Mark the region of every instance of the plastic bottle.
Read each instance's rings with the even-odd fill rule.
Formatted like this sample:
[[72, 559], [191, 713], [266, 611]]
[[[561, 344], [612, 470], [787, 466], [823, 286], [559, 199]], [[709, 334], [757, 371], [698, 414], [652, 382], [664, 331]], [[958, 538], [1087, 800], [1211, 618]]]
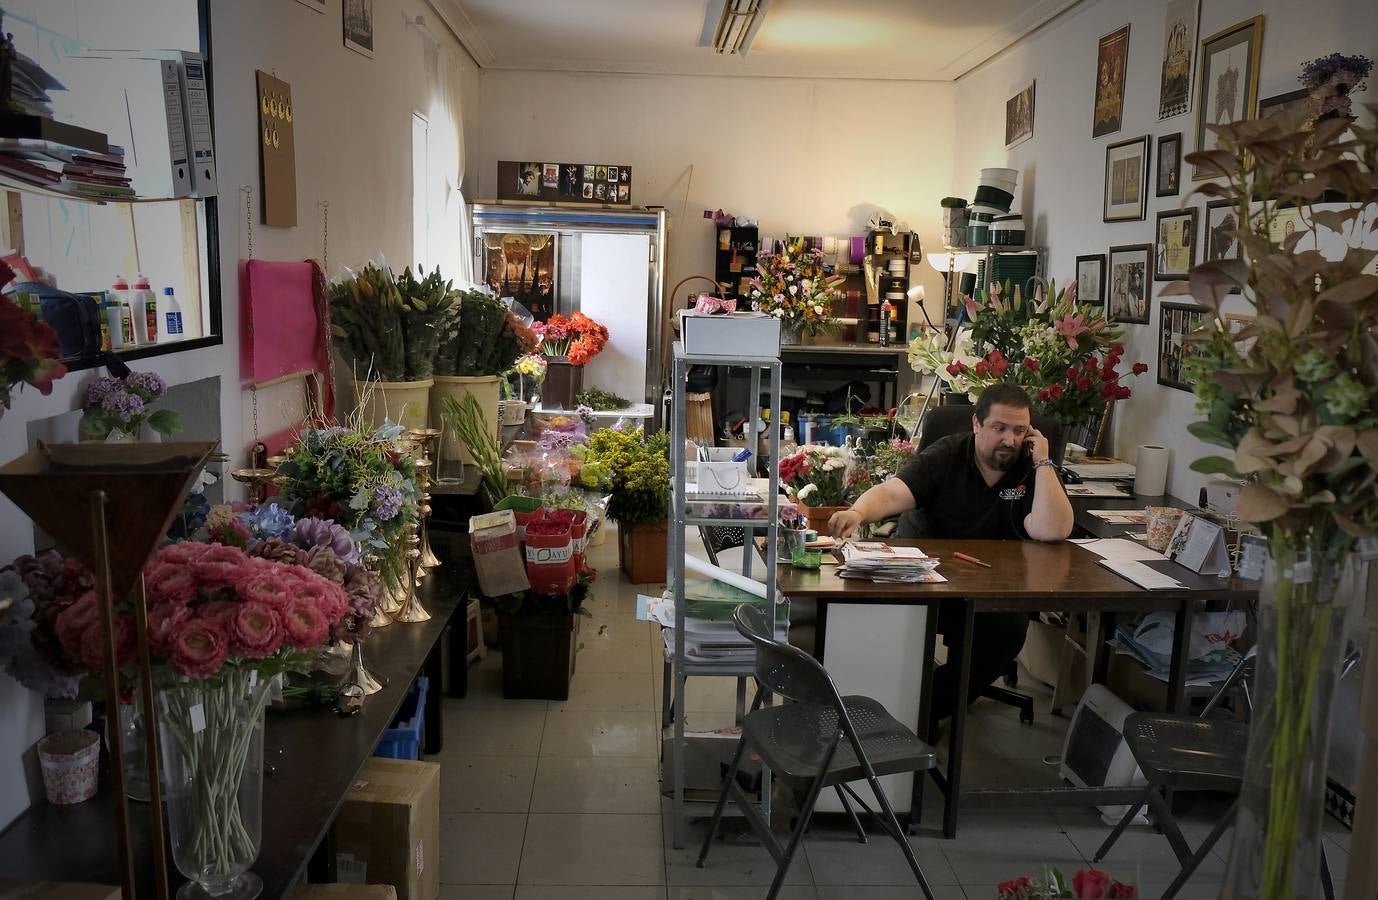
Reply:
[[162, 324], [164, 341], [181, 340], [185, 336], [181, 308], [176, 298], [172, 287], [165, 287], [162, 292], [162, 296], [159, 306], [159, 319]]
[[797, 446], [794, 428], [790, 425], [790, 413], [786, 410], [781, 412], [781, 432], [779, 442], [781, 459], [794, 452]]
[[123, 302], [119, 299], [116, 291], [112, 289], [107, 294], [107, 298], [102, 305], [102, 345], [104, 349], [118, 350], [124, 348], [122, 318]]
[[148, 278], [144, 274], [138, 273], [128, 296], [128, 301], [131, 306], [137, 344], [141, 347], [157, 343], [158, 322], [156, 297], [151, 288]]
[[132, 309], [129, 303], [123, 302], [119, 304], [121, 338], [125, 347], [137, 347]]

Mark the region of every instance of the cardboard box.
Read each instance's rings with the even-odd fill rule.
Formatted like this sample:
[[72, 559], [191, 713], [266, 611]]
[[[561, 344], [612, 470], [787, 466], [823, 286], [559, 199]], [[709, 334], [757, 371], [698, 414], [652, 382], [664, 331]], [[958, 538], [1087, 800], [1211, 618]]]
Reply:
[[374, 884], [370, 885], [350, 884], [333, 884], [319, 885], [303, 884], [294, 889], [288, 896], [288, 900], [397, 900], [397, 891], [392, 885]]
[[337, 852], [367, 864], [366, 881], [395, 886], [397, 900], [436, 900], [439, 895], [439, 802], [440, 766], [433, 763], [375, 758], [370, 758], [347, 794], [336, 822]]
[[470, 539], [474, 565], [480, 588], [484, 595], [494, 597], [529, 589], [530, 585], [520, 544], [515, 516], [512, 510], [507, 509], [472, 517], [470, 521]]
[[681, 311], [681, 335], [685, 354], [736, 357], [779, 357], [780, 319], [759, 313], [738, 313], [723, 315], [694, 315], [687, 311]]
[[120, 900], [123, 891], [120, 886], [89, 883], [41, 882], [28, 882], [8, 881], [0, 879], [0, 896], [6, 900]]

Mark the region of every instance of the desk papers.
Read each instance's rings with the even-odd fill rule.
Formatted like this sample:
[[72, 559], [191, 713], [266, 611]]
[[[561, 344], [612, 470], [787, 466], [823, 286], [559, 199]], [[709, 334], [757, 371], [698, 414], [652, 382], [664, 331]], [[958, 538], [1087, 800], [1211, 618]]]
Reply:
[[1147, 547], [1123, 538], [1108, 538], [1104, 539], [1074, 540], [1071, 542], [1103, 558], [1121, 561], [1161, 560], [1165, 558], [1162, 554]]
[[1182, 584], [1175, 579], [1145, 565], [1140, 561], [1106, 559], [1100, 559], [1100, 565], [1147, 590], [1164, 590], [1182, 588]]
[[1064, 489], [1069, 497], [1127, 497], [1131, 495], [1118, 485], [1109, 482], [1099, 481], [1091, 481], [1081, 484], [1064, 485]]
[[1135, 465], [1121, 462], [1111, 463], [1099, 463], [1084, 462], [1064, 464], [1064, 468], [1084, 479], [1096, 480], [1119, 479], [1135, 478], [1136, 470]]
[[[768, 616], [769, 610], [764, 599], [720, 581], [712, 580], [686, 579], [684, 632], [686, 661], [738, 669], [754, 661], [754, 646], [736, 630], [731, 614], [739, 603], [750, 603]], [[666, 659], [673, 659], [675, 643], [675, 606], [673, 594], [667, 590], [659, 596], [637, 595], [637, 619], [661, 625]], [[777, 639], [787, 641], [789, 616], [789, 600], [780, 600], [775, 609]]]
[[916, 547], [898, 547], [878, 542], [849, 542], [842, 547], [843, 562], [837, 573], [843, 578], [862, 579], [882, 583], [941, 583], [947, 580], [935, 571], [940, 560], [929, 557]]

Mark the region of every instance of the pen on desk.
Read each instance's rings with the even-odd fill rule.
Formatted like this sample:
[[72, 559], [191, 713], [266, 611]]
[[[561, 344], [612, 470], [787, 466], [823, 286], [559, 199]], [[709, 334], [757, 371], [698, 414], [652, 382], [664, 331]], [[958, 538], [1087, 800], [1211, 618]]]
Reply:
[[989, 564], [975, 557], [959, 552], [954, 552], [954, 556], [962, 560], [988, 568], [994, 568]]

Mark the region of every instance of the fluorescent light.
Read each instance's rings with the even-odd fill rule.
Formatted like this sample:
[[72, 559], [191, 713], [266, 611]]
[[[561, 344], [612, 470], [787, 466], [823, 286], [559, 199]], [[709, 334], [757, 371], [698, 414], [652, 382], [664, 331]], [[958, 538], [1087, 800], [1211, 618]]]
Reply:
[[745, 56], [763, 20], [770, 0], [711, 0], [707, 5], [703, 29], [698, 46], [711, 47], [717, 52]]

